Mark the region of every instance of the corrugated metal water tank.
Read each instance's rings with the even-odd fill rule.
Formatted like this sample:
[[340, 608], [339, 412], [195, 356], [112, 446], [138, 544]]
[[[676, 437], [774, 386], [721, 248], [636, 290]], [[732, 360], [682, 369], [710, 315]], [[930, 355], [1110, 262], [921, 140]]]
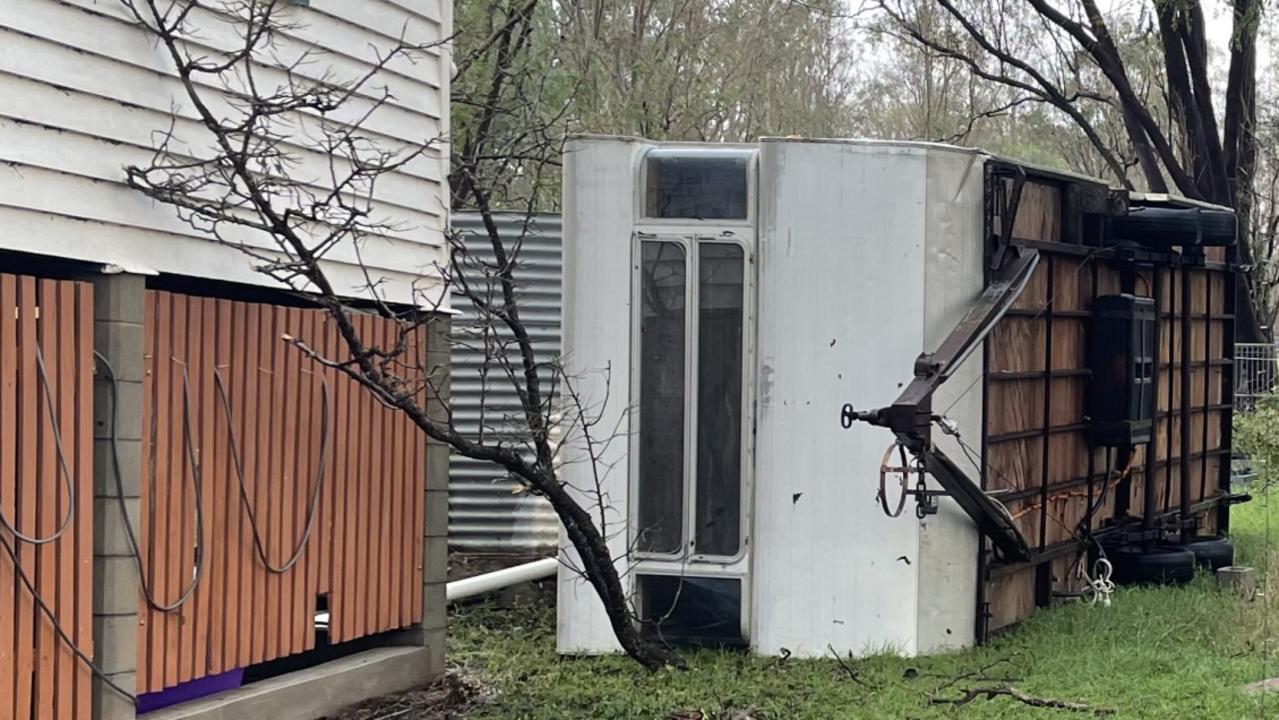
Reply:
[[[449, 516], [449, 541], [451, 549], [466, 553], [485, 553], [509, 555], [544, 554], [558, 545], [558, 520], [546, 500], [519, 491], [519, 486], [498, 466], [453, 454], [450, 459]], [[515, 277], [521, 289], [520, 314], [533, 340], [539, 361], [548, 361], [560, 355], [562, 254], [561, 221], [559, 215], [539, 214], [524, 233], [524, 214], [497, 216], [503, 242], [508, 249], [520, 241], [520, 265]], [[478, 435], [482, 421], [485, 433], [508, 433], [523, 426], [518, 396], [501, 371], [491, 368], [485, 381], [484, 353], [479, 344], [462, 341], [454, 345], [452, 357], [452, 402], [458, 429], [470, 438]], [[493, 259], [491, 244], [478, 213], [454, 213], [452, 225], [473, 255], [491, 263]], [[454, 318], [453, 333], [460, 339], [476, 335], [475, 314], [466, 298], [455, 291], [452, 306], [460, 313]]]

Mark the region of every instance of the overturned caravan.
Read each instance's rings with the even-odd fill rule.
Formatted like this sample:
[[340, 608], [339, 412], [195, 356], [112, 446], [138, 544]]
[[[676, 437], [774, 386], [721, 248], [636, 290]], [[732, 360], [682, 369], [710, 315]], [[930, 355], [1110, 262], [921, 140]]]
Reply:
[[[1094, 180], [1000, 160], [977, 151], [934, 144], [773, 138], [746, 145], [659, 143], [630, 138], [580, 137], [566, 148], [564, 177], [564, 356], [582, 397], [603, 407], [598, 423], [610, 437], [587, 450], [580, 438], [564, 445], [562, 477], [600, 519], [644, 630], [671, 642], [737, 644], [765, 654], [922, 653], [968, 646], [1089, 585], [1089, 550], [1106, 540], [1148, 544], [1221, 532], [1227, 527], [1235, 284], [1233, 215], [1220, 208], [1112, 189]], [[558, 649], [564, 653], [604, 653], [618, 649], [601, 605], [566, 546], [558, 583]]]

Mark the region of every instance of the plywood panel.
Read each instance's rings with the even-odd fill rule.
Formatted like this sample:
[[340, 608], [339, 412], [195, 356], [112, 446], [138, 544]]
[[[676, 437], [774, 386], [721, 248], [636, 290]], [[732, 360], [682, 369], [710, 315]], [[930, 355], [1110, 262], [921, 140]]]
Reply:
[[1034, 569], [1027, 569], [1014, 572], [992, 580], [988, 583], [987, 592], [990, 613], [988, 629], [993, 632], [1011, 626], [1030, 616], [1035, 609], [1034, 588]]
[[1013, 316], [1007, 317], [993, 328], [988, 340], [988, 350], [990, 361], [990, 367], [993, 372], [1005, 371], [1016, 372], [1041, 371], [1045, 368], [1046, 336], [1046, 325], [1041, 318]]
[[986, 455], [988, 489], [997, 490], [1003, 489], [1024, 490], [1040, 485], [1043, 467], [1043, 439], [1040, 435], [1034, 437], [989, 444]]
[[[1036, 545], [1042, 533], [1046, 547], [1075, 540], [1075, 531], [1092, 501], [1100, 503], [1091, 524], [1095, 529], [1114, 514], [1119, 473], [1107, 466], [1105, 450], [1090, 447], [1086, 430], [1061, 431], [1087, 422], [1088, 375], [1070, 376], [1070, 371], [1087, 368], [1088, 318], [1071, 315], [1088, 311], [1095, 295], [1121, 293], [1124, 279], [1118, 265], [1106, 260], [1057, 255], [1042, 260], [1037, 275], [1052, 267], [1052, 281], [1031, 286], [1032, 298], [1018, 303], [1024, 312], [1010, 314], [992, 331], [987, 346], [991, 370], [987, 388], [992, 411], [987, 417], [988, 486], [992, 489], [1015, 488], [1025, 496], [1008, 504], [1020, 530]], [[1226, 396], [1229, 373], [1223, 358], [1232, 321], [1226, 316], [1225, 280], [1221, 272], [1203, 269], [1185, 270], [1190, 280], [1190, 328], [1183, 339], [1181, 270], [1161, 269], [1157, 279], [1147, 269], [1132, 273], [1132, 292], [1148, 295], [1159, 285], [1160, 336], [1157, 404], [1150, 447], [1138, 447], [1130, 462], [1130, 513], [1139, 514], [1144, 505], [1147, 450], [1151, 459], [1154, 503], [1161, 512], [1178, 508], [1182, 496], [1181, 435], [1182, 377], [1189, 378], [1190, 434], [1190, 501], [1216, 496], [1221, 465], [1220, 452], [1230, 411], [1218, 407]], [[1034, 608], [1033, 569], [1028, 568], [987, 584], [995, 627], [1022, 619]], [[1045, 368], [1046, 334], [1050, 324], [1052, 335], [1050, 368], [1065, 375], [1049, 380], [1049, 399], [1042, 398], [1045, 379], [1023, 376]], [[1064, 557], [1052, 562], [1053, 590], [1068, 590], [1075, 584]], [[1030, 434], [1053, 427], [1045, 459], [1043, 436]], [[1182, 367], [1182, 342], [1191, 350], [1191, 364]], [[1046, 503], [1040, 490], [1045, 479], [1050, 487]], [[1086, 480], [1091, 469], [1094, 475], [1091, 498]], [[1023, 373], [1020, 379], [1007, 379], [1008, 371]], [[1000, 437], [1008, 433], [1022, 433], [1016, 440]]]
[[1042, 427], [1044, 414], [1044, 379], [997, 380], [998, 375], [992, 372], [989, 384], [989, 405], [992, 410], [987, 425], [987, 431], [992, 435], [1000, 435], [1031, 430]]
[[1055, 377], [1051, 382], [1051, 398], [1049, 418], [1049, 427], [1059, 428], [1076, 425], [1085, 421], [1087, 417], [1086, 399], [1088, 378], [1084, 376]]
[[1013, 228], [1013, 235], [1018, 238], [1050, 242], [1059, 241], [1061, 237], [1062, 192], [1060, 188], [1042, 183], [1030, 181], [1024, 185], [1020, 204]]
[[1049, 458], [1046, 477], [1050, 487], [1068, 481], [1086, 477], [1089, 452], [1087, 437], [1085, 431], [1074, 431], [1072, 432], [1054, 432], [1049, 438]]

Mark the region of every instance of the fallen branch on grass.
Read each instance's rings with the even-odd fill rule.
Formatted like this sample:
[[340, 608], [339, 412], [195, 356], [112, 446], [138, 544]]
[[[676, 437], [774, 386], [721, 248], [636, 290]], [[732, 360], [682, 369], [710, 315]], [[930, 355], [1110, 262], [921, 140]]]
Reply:
[[[934, 696], [947, 689], [963, 681], [990, 682], [999, 682], [1005, 685], [1016, 682], [1018, 678], [1008, 677], [999, 677], [991, 676], [990, 672], [997, 667], [1006, 664], [1011, 666], [1018, 653], [1013, 653], [1007, 656], [999, 658], [975, 670], [952, 677], [932, 691], [930, 697]], [[936, 677], [945, 677], [937, 675], [924, 674]]]
[[828, 650], [834, 657], [839, 666], [845, 671], [851, 680], [864, 687], [870, 687], [860, 676], [859, 672], [845, 661], [834, 648], [833, 645], [828, 644]]
[[1109, 708], [1099, 708], [1080, 703], [1048, 698], [1040, 698], [1028, 695], [1011, 686], [995, 686], [991, 687], [969, 688], [958, 698], [943, 698], [929, 697], [929, 704], [946, 704], [961, 706], [982, 697], [990, 701], [999, 696], [1007, 696], [1029, 706], [1091, 713], [1096, 716], [1113, 715], [1115, 711]]

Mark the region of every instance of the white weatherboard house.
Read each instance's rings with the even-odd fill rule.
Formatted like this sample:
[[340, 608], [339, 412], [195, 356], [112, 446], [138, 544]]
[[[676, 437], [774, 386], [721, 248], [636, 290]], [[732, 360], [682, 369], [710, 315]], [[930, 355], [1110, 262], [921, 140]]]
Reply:
[[[215, 244], [177, 218], [172, 208], [158, 205], [124, 185], [125, 165], [147, 166], [159, 133], [171, 127], [181, 141], [202, 142], [206, 137], [162, 47], [118, 0], [5, 0], [0, 8], [0, 249], [239, 283], [270, 285], [241, 252]], [[283, 9], [289, 22], [297, 22], [277, 39], [276, 51], [282, 63], [312, 53], [312, 61], [297, 70], [304, 76], [352, 80], [369, 71], [379, 51], [398, 43], [435, 44], [452, 35], [452, 0], [371, 0], [355, 3], [332, 0], [313, 0]], [[362, 255], [390, 303], [414, 303], [412, 282], [448, 258], [443, 248], [448, 218], [448, 152], [440, 151], [418, 158], [379, 181], [374, 213], [405, 229], [392, 237], [369, 239]], [[386, 86], [395, 98], [366, 121], [367, 132], [390, 148], [448, 136], [449, 48], [442, 45], [417, 62], [396, 61], [375, 79], [364, 97], [358, 97], [332, 119], [341, 122], [365, 113], [378, 87]], [[351, 247], [344, 246], [331, 253], [328, 271], [338, 291], [356, 294], [366, 284]], [[227, 23], [212, 20], [205, 9], [190, 18], [204, 29], [200, 51], [213, 56], [242, 42]], [[303, 160], [294, 173], [323, 179], [329, 169], [323, 155], [291, 146]], [[282, 81], [282, 73], [262, 68], [262, 83]]]
[[[573, 140], [566, 151], [564, 189], [564, 354], [575, 371], [610, 367], [611, 402], [600, 427], [621, 427], [622, 438], [608, 446], [604, 479], [611, 546], [642, 616], [663, 619], [664, 636], [744, 643], [759, 653], [805, 656], [890, 649], [911, 654], [969, 645], [974, 641], [978, 538], [973, 522], [946, 497], [927, 519], [885, 517], [877, 498], [877, 476], [890, 435], [870, 426], [841, 427], [838, 414], [845, 401], [876, 408], [893, 402], [920, 351], [939, 345], [983, 288], [982, 255], [984, 154], [944, 146], [903, 143], [769, 139], [747, 145], [662, 144], [633, 139], [585, 137]], [[557, 647], [564, 653], [612, 653], [617, 645], [595, 593], [574, 572], [560, 569]], [[963, 431], [981, 432], [981, 392], [960, 396], [980, 376], [981, 363], [968, 363], [934, 398]], [[593, 487], [590, 465], [565, 457], [565, 480], [578, 489]], [[605, 397], [603, 374], [587, 374], [582, 393], [596, 399]], [[948, 437], [937, 440], [953, 457], [961, 454]]]

